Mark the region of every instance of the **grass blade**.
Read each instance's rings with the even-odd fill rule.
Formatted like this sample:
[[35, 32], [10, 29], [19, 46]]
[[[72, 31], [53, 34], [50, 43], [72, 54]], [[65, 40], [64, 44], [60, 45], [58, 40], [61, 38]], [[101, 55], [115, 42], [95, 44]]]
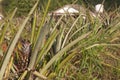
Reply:
[[91, 32], [89, 32], [79, 37], [75, 40], [62, 49], [49, 61], [46, 65], [40, 72], [42, 74], [44, 74], [49, 67], [62, 56], [66, 50], [67, 51], [69, 48], [70, 50], [70, 46], [71, 47], [81, 40], [85, 38], [89, 35], [90, 35]]
[[28, 16], [24, 21], [16, 35], [13, 40], [8, 50], [5, 58], [3, 62], [3, 64], [0, 70], [0, 80], [4, 79], [3, 78], [4, 73], [8, 63], [9, 63], [10, 58], [14, 49], [17, 42], [25, 26], [31, 15], [36, 8], [39, 0], [38, 0], [31, 10], [29, 14], [28, 15]]

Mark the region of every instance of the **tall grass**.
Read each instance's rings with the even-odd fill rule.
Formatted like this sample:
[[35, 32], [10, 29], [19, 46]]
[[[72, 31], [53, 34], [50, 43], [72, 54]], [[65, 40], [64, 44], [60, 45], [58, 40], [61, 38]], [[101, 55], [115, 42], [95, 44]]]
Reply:
[[[25, 19], [21, 19], [22, 24], [18, 27], [14, 21], [15, 17], [12, 17], [15, 15], [16, 9], [15, 10], [10, 18], [10, 21], [5, 20], [1, 26], [4, 25], [3, 26], [0, 33], [0, 47], [3, 51], [3, 55], [0, 64], [0, 80], [4, 79], [33, 80], [37, 80], [41, 79], [46, 80], [98, 80], [100, 79], [105, 80], [109, 79], [110, 80], [116, 80], [120, 79], [120, 67], [119, 62], [120, 64], [119, 47], [120, 49], [119, 39], [120, 35], [119, 34], [120, 24], [119, 19], [120, 21], [120, 15], [114, 17], [116, 18], [112, 18], [109, 20], [113, 21], [108, 25], [104, 25], [104, 22], [106, 19], [102, 21], [89, 15], [86, 16], [88, 17], [85, 21], [80, 14], [77, 18], [73, 17], [69, 15], [69, 16], [62, 15], [62, 16], [56, 19], [56, 17], [47, 15], [49, 8], [51, 0], [49, 0], [43, 14], [39, 12], [37, 8], [38, 2], [35, 4], [28, 15]], [[19, 53], [25, 54], [24, 51], [23, 46], [22, 48], [20, 44], [18, 44], [21, 39], [26, 39], [30, 41], [30, 58], [28, 62], [27, 69], [21, 72], [16, 68], [18, 67], [15, 63], [17, 57], [21, 58], [21, 54], [20, 56]], [[5, 36], [9, 37], [6, 33], [10, 31], [14, 31], [14, 28], [8, 28], [12, 25], [16, 27], [16, 31], [11, 34], [10, 40], [6, 40]], [[3, 50], [3, 44], [4, 40], [8, 41], [8, 46], [6, 47], [7, 51]], [[28, 36], [26, 37], [25, 37], [21, 34], [25, 34]], [[119, 14], [119, 11], [118, 11], [113, 14]], [[18, 53], [18, 54], [16, 58], [15, 56], [16, 52]], [[29, 31], [26, 31], [28, 27]], [[21, 51], [18, 50], [23, 50]]]

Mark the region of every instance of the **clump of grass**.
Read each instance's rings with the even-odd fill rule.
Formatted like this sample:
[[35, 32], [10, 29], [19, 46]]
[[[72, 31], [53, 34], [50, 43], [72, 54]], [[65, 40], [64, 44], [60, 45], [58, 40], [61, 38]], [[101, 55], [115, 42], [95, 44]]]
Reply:
[[[0, 63], [0, 80], [5, 79], [17, 79], [21, 80], [25, 79], [27, 80], [36, 79], [34, 80], [43, 79], [48, 79], [48, 80], [52, 79], [59, 80], [63, 79], [67, 80], [67, 79], [71, 80], [75, 79], [76, 80], [84, 80], [82, 79], [89, 80], [96, 80], [100, 79], [104, 80], [109, 79], [119, 79], [120, 68], [119, 61], [120, 60], [119, 53], [120, 44], [119, 43], [119, 34], [120, 21], [119, 23], [120, 16], [116, 16], [118, 17], [108, 25], [103, 26], [105, 25], [99, 19], [93, 18], [88, 15], [86, 16], [91, 18], [90, 19], [85, 21], [83, 19], [80, 15], [76, 18], [75, 18], [71, 16], [68, 17], [63, 15], [57, 20], [56, 21], [55, 17], [51, 17], [47, 15], [51, 0], [48, 1], [47, 6], [45, 9], [44, 14], [40, 13], [37, 8], [37, 7], [39, 0], [38, 0], [31, 10], [27, 17], [25, 19], [21, 19], [21, 26], [17, 25], [17, 27], [13, 17], [15, 15], [16, 9], [15, 10], [10, 18], [10, 22], [6, 19], [2, 25], [1, 23], [1, 27], [3, 25], [2, 31], [0, 35], [0, 45], [2, 46], [5, 39], [7, 40], [8, 44], [7, 48], [5, 47], [7, 51], [3, 51], [2, 53], [3, 53], [2, 59]], [[29, 58], [27, 63], [27, 67], [24, 71], [20, 72], [17, 69], [17, 67], [14, 62], [20, 59], [15, 59], [17, 58], [21, 58], [20, 52], [22, 56], [27, 53], [23, 53], [27, 50], [27, 48], [30, 48]], [[19, 43], [19, 39], [24, 39], [28, 40], [31, 45], [26, 48], [26, 44], [21, 45], [17, 43]], [[8, 30], [13, 31], [11, 35], [15, 35], [11, 37], [10, 36], [10, 41], [5, 38], [7, 29]], [[8, 29], [11, 25], [16, 27], [16, 29], [12, 28]], [[17, 53], [17, 57], [15, 57], [14, 54]], [[15, 52], [15, 51], [17, 47], [17, 51]], [[41, 16], [43, 16], [42, 18], [41, 20]], [[7, 37], [9, 37], [8, 34]]]

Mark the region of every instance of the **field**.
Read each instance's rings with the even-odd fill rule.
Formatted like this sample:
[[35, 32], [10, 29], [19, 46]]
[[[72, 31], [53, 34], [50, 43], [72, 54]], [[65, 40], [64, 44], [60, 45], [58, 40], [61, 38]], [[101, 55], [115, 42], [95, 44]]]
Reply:
[[58, 17], [50, 16], [48, 16], [49, 9], [50, 3], [51, 0], [49, 0], [46, 6], [42, 12], [37, 9], [38, 2], [33, 6], [27, 16], [17, 17], [16, 16], [17, 8], [12, 11], [12, 13], [6, 17], [1, 21], [0, 22], [0, 80], [119, 80], [120, 78], [120, 22], [120, 8], [116, 8], [114, 11], [110, 12], [106, 12], [102, 18], [102, 19], [96, 17], [96, 18], [92, 16], [88, 13], [85, 20], [84, 20], [80, 14], [76, 16], [67, 15], [67, 16], [63, 15]]

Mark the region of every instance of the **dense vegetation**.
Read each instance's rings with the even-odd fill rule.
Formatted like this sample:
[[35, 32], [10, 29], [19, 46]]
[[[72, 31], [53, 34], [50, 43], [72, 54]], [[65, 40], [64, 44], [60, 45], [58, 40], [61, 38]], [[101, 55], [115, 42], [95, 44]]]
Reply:
[[[113, 11], [103, 14], [105, 17], [101, 19], [93, 17], [88, 14], [85, 21], [80, 14], [75, 17], [69, 15], [69, 17], [64, 16], [64, 15], [57, 18], [56, 17], [48, 16], [47, 13], [56, 9], [56, 8], [65, 4], [76, 3], [87, 6], [88, 3], [86, 1], [83, 3], [79, 1], [70, 0], [72, 1], [66, 0], [60, 3], [61, 0], [47, 0], [20, 0], [4, 0], [3, 5], [9, 5], [7, 6], [2, 6], [5, 7], [5, 14], [7, 15], [4, 20], [0, 21], [0, 80], [4, 79], [17, 80], [24, 80], [22, 79], [29, 80], [56, 80], [119, 80], [120, 78], [120, 33], [120, 9], [116, 7]], [[92, 7], [92, 3], [88, 6]], [[104, 23], [109, 22], [109, 25]], [[16, 6], [19, 9], [15, 9]]]
[[[91, 7], [95, 5], [100, 3], [104, 3], [105, 7], [106, 11], [107, 10], [113, 9], [112, 10], [119, 6], [120, 4], [120, 0], [95, 0], [97, 1], [91, 0], [75, 0], [77, 1], [71, 0], [63, 0], [65, 1], [57, 0], [52, 0], [51, 3], [51, 5], [49, 7], [49, 11], [54, 10], [66, 4], [70, 4], [73, 3], [73, 4], [75, 3], [84, 5], [88, 7]], [[4, 12], [7, 14], [11, 13], [11, 11], [12, 11], [17, 7], [18, 9], [16, 15], [19, 16], [27, 15], [30, 10], [37, 0], [3, 0], [2, 4], [4, 9]], [[38, 5], [39, 10], [43, 11], [45, 8], [48, 1], [49, 0], [40, 0], [39, 5], [38, 3], [39, 7]]]
[[2, 4], [4, 9], [4, 13], [5, 11], [7, 15], [8, 14], [12, 12], [16, 7], [18, 8], [17, 15], [20, 16], [28, 14], [28, 13], [33, 6], [35, 4], [36, 0], [3, 0]]

